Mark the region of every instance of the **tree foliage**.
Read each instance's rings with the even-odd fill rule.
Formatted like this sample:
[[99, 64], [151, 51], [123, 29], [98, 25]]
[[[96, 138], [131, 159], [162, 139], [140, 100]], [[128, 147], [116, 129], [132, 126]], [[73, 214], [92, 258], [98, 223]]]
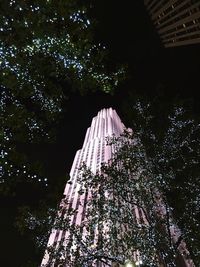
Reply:
[[[40, 140], [47, 141], [51, 139], [53, 126], [55, 125], [63, 108], [63, 101], [70, 96], [70, 92], [75, 90], [83, 93], [89, 91], [102, 90], [105, 92], [110, 92], [116, 87], [124, 72], [122, 68], [110, 68], [106, 65], [108, 52], [104, 45], [96, 42], [94, 36], [95, 22], [88, 17], [87, 6], [80, 1], [63, 0], [59, 1], [51, 0], [31, 1], [17, 0], [1, 1], [0, 34], [1, 93], [0, 94], [1, 102], [0, 109], [2, 126], [0, 136], [2, 145], [1, 156], [1, 183], [7, 181], [10, 176], [15, 177], [23, 176], [22, 165], [27, 165], [27, 159], [17, 151], [16, 144], [21, 143], [37, 142]], [[27, 174], [28, 168], [25, 169]]]
[[145, 148], [148, 158], [152, 163], [153, 171], [159, 178], [160, 183], [162, 186], [162, 191], [165, 192], [168, 202], [173, 209], [173, 213], [185, 239], [193, 259], [198, 266], [200, 261], [199, 254], [199, 248], [200, 237], [198, 233], [199, 221], [200, 216], [199, 209], [200, 204], [199, 199], [199, 194], [200, 182], [199, 178], [200, 171], [199, 167], [200, 157], [200, 123], [198, 118], [192, 109], [192, 102], [188, 100], [186, 101], [174, 101], [166, 105], [167, 101], [163, 101], [162, 97], [155, 97], [153, 101], [137, 101], [133, 104], [129, 113], [133, 124], [132, 126], [140, 137]]

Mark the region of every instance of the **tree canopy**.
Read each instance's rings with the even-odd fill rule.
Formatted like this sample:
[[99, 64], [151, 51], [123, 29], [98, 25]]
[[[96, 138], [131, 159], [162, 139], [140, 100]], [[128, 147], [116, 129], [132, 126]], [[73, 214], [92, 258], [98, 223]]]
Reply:
[[4, 184], [11, 177], [26, 179], [27, 173], [33, 178], [36, 176], [46, 184], [45, 177], [36, 168], [29, 166], [24, 153], [19, 153], [18, 145], [22, 143], [34, 143], [39, 141], [48, 142], [52, 137], [53, 130], [62, 112], [67, 99], [70, 97], [71, 92], [76, 91], [83, 93], [90, 91], [101, 90], [108, 93], [112, 92], [124, 75], [124, 70], [115, 66], [109, 66], [107, 59], [108, 51], [103, 44], [95, 41], [94, 32], [96, 22], [88, 17], [88, 10], [89, 4], [85, 5], [80, 1], [59, 1], [49, 0], [35, 1], [12, 0], [8, 1], [1, 1], [0, 42], [1, 86], [1, 105], [0, 109], [1, 115], [1, 141], [2, 145], [1, 158], [1, 180]]
[[200, 260], [199, 255], [199, 243], [200, 237], [198, 233], [199, 221], [199, 193], [200, 182], [199, 178], [200, 146], [200, 127], [199, 120], [192, 108], [193, 106], [191, 100], [183, 101], [173, 101], [169, 104], [166, 100], [164, 102], [161, 96], [157, 97], [150, 101], [141, 100], [129, 103], [130, 110], [126, 112], [132, 122], [132, 127], [141, 139], [146, 151], [147, 156], [153, 167], [153, 171], [162, 187], [162, 192], [165, 192], [169, 204], [173, 209], [173, 215], [176, 219], [176, 221], [180, 228], [194, 261], [198, 265]]

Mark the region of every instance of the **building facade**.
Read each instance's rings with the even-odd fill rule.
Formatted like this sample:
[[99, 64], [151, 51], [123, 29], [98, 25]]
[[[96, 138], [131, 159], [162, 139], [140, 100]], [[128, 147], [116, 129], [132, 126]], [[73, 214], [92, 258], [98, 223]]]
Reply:
[[[80, 225], [84, 218], [85, 211], [88, 194], [79, 195], [80, 186], [77, 180], [79, 174], [79, 170], [83, 162], [89, 167], [93, 173], [100, 169], [101, 163], [106, 162], [111, 158], [112, 152], [112, 147], [106, 145], [106, 137], [110, 137], [114, 135], [119, 136], [124, 130], [124, 125], [121, 121], [115, 110], [111, 108], [107, 109], [104, 109], [98, 112], [97, 116], [93, 118], [91, 125], [87, 130], [82, 148], [77, 151], [74, 159], [70, 173], [70, 182], [66, 185], [63, 198], [60, 205], [61, 210], [65, 204], [67, 199], [68, 204], [68, 208], [78, 209], [77, 215], [72, 217], [72, 224], [76, 225]], [[59, 245], [63, 241], [67, 238], [68, 233], [61, 230], [57, 230], [53, 229], [48, 242], [48, 247], [53, 247], [56, 249]], [[49, 259], [49, 254], [46, 250], [44, 257], [42, 261], [42, 266], [55, 266], [57, 267], [56, 263], [48, 265]]]
[[165, 47], [171, 47], [191, 44], [195, 44], [200, 43], [200, 0], [144, 0], [144, 3], [148, 11], [162, 41]]

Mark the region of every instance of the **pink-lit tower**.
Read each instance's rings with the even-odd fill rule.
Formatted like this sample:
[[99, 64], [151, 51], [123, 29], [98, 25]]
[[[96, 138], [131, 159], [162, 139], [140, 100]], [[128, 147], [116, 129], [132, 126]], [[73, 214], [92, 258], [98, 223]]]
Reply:
[[[91, 125], [87, 130], [82, 148], [77, 151], [74, 159], [70, 173], [70, 183], [67, 183], [64, 192], [64, 196], [60, 205], [62, 209], [63, 203], [67, 200], [69, 206], [78, 211], [77, 215], [72, 217], [72, 224], [79, 225], [83, 221], [87, 199], [87, 194], [79, 195], [80, 186], [77, 181], [79, 173], [79, 169], [83, 162], [90, 168], [93, 173], [100, 169], [101, 163], [106, 162], [111, 158], [112, 152], [112, 147], [107, 145], [106, 144], [106, 137], [110, 137], [114, 135], [118, 136], [124, 131], [125, 127], [114, 109], [110, 108], [108, 109], [103, 109], [98, 112], [97, 116], [93, 118]], [[57, 248], [62, 240], [66, 239], [68, 234], [62, 230], [58, 230], [52, 229], [47, 246]], [[48, 266], [55, 267], [55, 264], [48, 265], [49, 257], [47, 250], [42, 261], [42, 266]]]

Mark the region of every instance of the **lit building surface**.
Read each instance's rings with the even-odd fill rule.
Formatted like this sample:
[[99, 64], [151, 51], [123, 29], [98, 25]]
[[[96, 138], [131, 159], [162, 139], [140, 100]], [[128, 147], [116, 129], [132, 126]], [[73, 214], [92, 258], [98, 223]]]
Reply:
[[[74, 159], [70, 173], [70, 180], [66, 185], [63, 198], [60, 204], [60, 209], [57, 215], [62, 216], [63, 210], [66, 214], [70, 208], [78, 211], [70, 217], [71, 225], [80, 225], [85, 219], [86, 204], [89, 196], [88, 189], [83, 194], [79, 195], [80, 185], [77, 180], [80, 172], [80, 168], [83, 162], [90, 168], [93, 173], [100, 170], [101, 163], [106, 162], [111, 158], [114, 148], [113, 146], [108, 146], [106, 143], [106, 137], [119, 136], [124, 131], [125, 127], [114, 109], [110, 108], [108, 109], [104, 109], [98, 112], [97, 116], [93, 118], [91, 125], [87, 130], [82, 149], [77, 151]], [[69, 238], [69, 232], [59, 229], [52, 229], [49, 239], [47, 247], [50, 247], [56, 250], [61, 245]], [[50, 259], [50, 254], [46, 251], [41, 264], [42, 267], [68, 267], [68, 264], [60, 265], [54, 260]], [[142, 210], [134, 205], [134, 215], [138, 224], [142, 220], [148, 224], [148, 223]], [[170, 231], [172, 240], [176, 243], [181, 234], [179, 229], [175, 224], [171, 224]], [[157, 205], [159, 206], [158, 213], [161, 217], [165, 216], [166, 210], [162, 202], [162, 197], [158, 197], [158, 201]], [[188, 258], [183, 256], [181, 267], [194, 267], [193, 261]], [[189, 255], [184, 241], [181, 241], [178, 249], [181, 254]], [[138, 266], [141, 264], [139, 251], [135, 251], [133, 257]], [[105, 267], [108, 265], [97, 263], [93, 267]], [[111, 267], [119, 267], [118, 264], [113, 263]], [[133, 266], [128, 263], [124, 266]], [[161, 264], [160, 266], [165, 267], [166, 266]], [[156, 193], [160, 196], [159, 192]]]
[[[124, 129], [124, 125], [121, 121], [115, 110], [111, 108], [107, 109], [104, 109], [99, 112], [97, 116], [93, 118], [91, 126], [87, 130], [84, 142], [82, 148], [76, 152], [76, 153], [70, 173], [70, 183], [67, 183], [64, 192], [64, 197], [61, 202], [60, 206], [62, 207], [65, 202], [66, 198], [71, 208], [79, 210], [76, 216], [73, 216], [72, 223], [76, 225], [80, 224], [84, 219], [84, 215], [86, 207], [87, 198], [87, 194], [79, 195], [78, 192], [81, 186], [77, 183], [77, 179], [79, 174], [79, 169], [84, 161], [93, 173], [100, 169], [101, 163], [106, 162], [111, 158], [112, 152], [112, 147], [106, 145], [106, 140], [105, 138], [113, 135], [118, 136], [122, 133]], [[62, 240], [65, 240], [67, 233], [61, 230], [55, 230], [53, 229], [48, 242], [48, 247], [53, 246], [56, 248]], [[42, 261], [42, 266], [48, 266], [49, 256], [47, 251]], [[50, 266], [58, 266], [54, 264]]]
[[153, 22], [157, 29], [159, 35], [165, 47], [170, 47], [184, 45], [200, 43], [200, 0], [144, 0], [144, 3], [153, 21]]

